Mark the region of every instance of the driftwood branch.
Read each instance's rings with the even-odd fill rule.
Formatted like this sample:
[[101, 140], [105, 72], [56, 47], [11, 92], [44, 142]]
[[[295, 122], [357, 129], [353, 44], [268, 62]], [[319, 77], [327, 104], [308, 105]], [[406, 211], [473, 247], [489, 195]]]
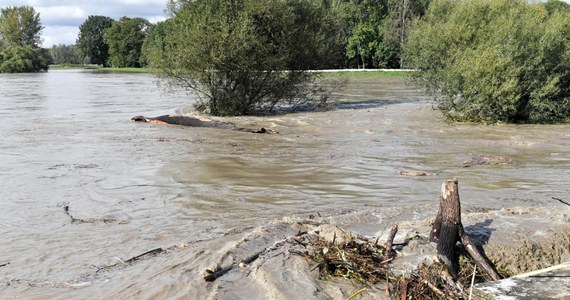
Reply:
[[561, 199], [556, 197], [552, 197], [553, 200], [556, 200], [562, 203], [570, 206], [570, 203], [567, 202]]
[[92, 224], [99, 223], [114, 223], [123, 224], [123, 222], [112, 218], [97, 218], [99, 219], [91, 218], [88, 219], [78, 218], [71, 214], [70, 210], [70, 206], [69, 202], [65, 202], [62, 204], [64, 211], [64, 212], [70, 219], [72, 224], [84, 224], [88, 223]]
[[560, 264], [546, 268], [521, 274], [516, 275], [511, 277], [512, 278], [524, 278], [543, 274], [549, 272], [558, 270], [563, 269], [570, 269], [570, 262], [567, 262]]
[[475, 244], [471, 241], [469, 237], [465, 232], [463, 228], [462, 224], [460, 224], [460, 231], [459, 229], [460, 240], [469, 254], [474, 260], [479, 267], [494, 281], [497, 281], [501, 279], [497, 272], [496, 272], [488, 258], [480, 252]]
[[162, 253], [166, 251], [165, 250], [161, 248], [156, 248], [151, 250], [150, 250], [139, 255], [133, 257], [125, 261], [125, 263], [129, 264], [137, 261], [143, 258], [151, 256], [154, 256]]
[[388, 257], [392, 257], [392, 248], [394, 239], [396, 234], [398, 230], [398, 224], [394, 224], [391, 228], [390, 232], [387, 239], [386, 245], [385, 245]]
[[458, 188], [458, 181], [455, 179], [444, 181], [441, 189], [440, 204], [437, 216], [430, 233], [430, 242], [437, 242], [437, 251], [438, 257], [448, 268], [451, 275], [456, 279], [459, 272], [459, 253], [456, 246], [458, 242], [461, 242], [469, 254], [480, 268], [485, 271], [488, 277], [493, 280], [500, 280], [499, 276], [488, 259], [476, 246], [465, 232], [461, 220], [461, 210], [459, 193]]

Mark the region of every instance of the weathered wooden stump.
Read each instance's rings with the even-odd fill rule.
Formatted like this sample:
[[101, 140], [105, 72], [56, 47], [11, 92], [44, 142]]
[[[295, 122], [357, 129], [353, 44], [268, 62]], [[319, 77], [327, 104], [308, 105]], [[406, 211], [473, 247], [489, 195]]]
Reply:
[[430, 242], [437, 242], [437, 251], [438, 257], [448, 268], [451, 275], [456, 279], [459, 272], [459, 252], [456, 243], [461, 242], [469, 254], [480, 268], [484, 271], [491, 280], [500, 280], [499, 276], [492, 266], [489, 260], [480, 251], [465, 232], [461, 220], [461, 210], [460, 199], [458, 189], [458, 181], [455, 179], [445, 181], [442, 185], [439, 208], [437, 216], [430, 233]]

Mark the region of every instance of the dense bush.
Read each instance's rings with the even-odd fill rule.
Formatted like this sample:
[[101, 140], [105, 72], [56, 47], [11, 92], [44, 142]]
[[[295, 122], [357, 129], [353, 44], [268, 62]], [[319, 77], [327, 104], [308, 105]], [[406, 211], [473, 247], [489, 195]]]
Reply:
[[405, 51], [409, 62], [419, 70], [416, 74], [417, 81], [438, 97], [439, 105], [446, 115], [454, 119], [488, 122], [518, 122], [549, 123], [563, 120], [570, 115], [570, 14], [561, 9], [547, 10], [544, 4], [518, 0], [467, 0], [463, 1], [447, 0], [434, 0], [423, 18], [415, 24], [409, 36]]
[[[297, 104], [321, 100], [320, 95], [314, 94], [313, 80], [316, 73], [306, 72], [321, 65], [330, 58], [332, 46], [335, 40], [333, 26], [327, 26], [329, 20], [323, 10], [311, 1], [259, 0], [199, 0], [186, 2], [173, 19], [158, 26], [151, 32], [145, 48], [149, 51], [146, 56], [150, 66], [156, 69], [171, 84], [196, 90], [203, 99], [202, 105], [215, 115], [237, 115], [252, 114], [270, 111], [279, 103]], [[157, 35], [158, 31], [165, 32], [166, 36]]]
[[47, 50], [30, 46], [11, 46], [4, 49], [0, 54], [0, 73], [17, 73], [28, 72], [47, 71], [49, 60], [49, 54]]

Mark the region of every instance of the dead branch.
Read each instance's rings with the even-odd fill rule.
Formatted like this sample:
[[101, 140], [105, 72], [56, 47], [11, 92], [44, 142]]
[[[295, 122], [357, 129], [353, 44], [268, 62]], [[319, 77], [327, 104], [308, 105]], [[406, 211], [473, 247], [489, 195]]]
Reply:
[[149, 256], [153, 256], [157, 255], [166, 251], [167, 250], [165, 250], [161, 248], [156, 248], [145, 252], [141, 254], [131, 258], [125, 261], [125, 263], [129, 264], [137, 261], [145, 257]]
[[553, 200], [556, 200], [562, 203], [570, 206], [570, 203], [567, 202], [562, 200], [562, 199], [556, 197], [552, 197]]
[[390, 232], [387, 239], [386, 245], [386, 249], [388, 257], [391, 257], [392, 255], [392, 248], [394, 239], [396, 234], [398, 230], [398, 224], [393, 224], [395, 225], [392, 225]]
[[124, 223], [113, 218], [97, 218], [99, 219], [91, 218], [87, 219], [77, 218], [71, 214], [69, 202], [64, 202], [63, 204], [64, 212], [67, 216], [68, 215], [71, 220], [72, 225], [73, 224], [88, 224], [103, 223], [107, 224], [108, 223], [112, 223], [117, 222], [120, 224]]
[[459, 224], [459, 230], [460, 240], [466, 249], [469, 254], [474, 260], [479, 267], [494, 281], [497, 281], [501, 279], [498, 273], [496, 272], [488, 258], [481, 253], [476, 246], [465, 232], [462, 224]]

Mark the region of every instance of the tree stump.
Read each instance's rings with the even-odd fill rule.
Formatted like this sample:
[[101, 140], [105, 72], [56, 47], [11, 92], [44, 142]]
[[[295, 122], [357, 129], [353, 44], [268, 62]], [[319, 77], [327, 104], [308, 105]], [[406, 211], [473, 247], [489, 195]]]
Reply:
[[492, 280], [500, 280], [499, 276], [492, 266], [488, 258], [481, 253], [477, 247], [473, 243], [465, 232], [461, 220], [461, 212], [460, 199], [458, 189], [458, 181], [455, 179], [445, 181], [442, 185], [439, 208], [437, 216], [430, 233], [430, 242], [437, 242], [437, 253], [438, 257], [447, 267], [451, 275], [456, 279], [459, 273], [459, 253], [456, 246], [458, 242], [461, 242], [476, 263], [487, 275]]

